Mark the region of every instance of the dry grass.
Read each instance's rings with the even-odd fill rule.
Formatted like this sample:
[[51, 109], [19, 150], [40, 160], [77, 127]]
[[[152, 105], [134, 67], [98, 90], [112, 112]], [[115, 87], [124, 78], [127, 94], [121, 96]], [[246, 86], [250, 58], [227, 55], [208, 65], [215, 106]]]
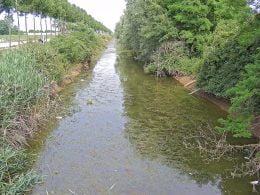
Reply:
[[208, 125], [207, 127], [208, 131], [203, 130], [199, 131], [198, 136], [187, 136], [184, 140], [184, 144], [186, 148], [197, 148], [199, 151], [201, 156], [204, 156], [207, 162], [223, 159], [229, 160], [233, 160], [233, 154], [242, 153], [245, 155], [245, 162], [235, 167], [231, 174], [233, 177], [254, 176], [260, 174], [260, 142], [258, 141], [257, 143], [240, 145], [230, 144], [227, 140], [227, 133], [220, 134], [216, 134], [216, 130]]

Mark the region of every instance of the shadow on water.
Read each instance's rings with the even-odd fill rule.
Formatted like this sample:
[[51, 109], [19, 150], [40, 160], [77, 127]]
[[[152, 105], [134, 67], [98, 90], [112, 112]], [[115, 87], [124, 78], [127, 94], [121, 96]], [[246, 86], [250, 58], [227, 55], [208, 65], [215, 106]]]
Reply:
[[[64, 96], [67, 107], [73, 110], [69, 115], [65, 114], [63, 119], [46, 128], [48, 133], [42, 133], [31, 143], [31, 152], [40, 154], [36, 164], [37, 168], [46, 178], [44, 183], [35, 187], [33, 194], [69, 194], [73, 193], [78, 194], [219, 194], [251, 194], [252, 190], [247, 179], [231, 179], [228, 172], [240, 159], [238, 154], [232, 162], [223, 160], [207, 164], [195, 149], [185, 149], [183, 142], [183, 137], [195, 134], [209, 124], [214, 127], [217, 123], [217, 119], [227, 115], [213, 104], [202, 98], [189, 95], [188, 91], [175, 81], [168, 78], [158, 79], [152, 76], [144, 74], [140, 65], [128, 59], [117, 57], [114, 44], [111, 44], [102, 56], [94, 68], [91, 74], [82, 75], [85, 81], [76, 83], [65, 92]], [[49, 137], [44, 143], [44, 137]]]

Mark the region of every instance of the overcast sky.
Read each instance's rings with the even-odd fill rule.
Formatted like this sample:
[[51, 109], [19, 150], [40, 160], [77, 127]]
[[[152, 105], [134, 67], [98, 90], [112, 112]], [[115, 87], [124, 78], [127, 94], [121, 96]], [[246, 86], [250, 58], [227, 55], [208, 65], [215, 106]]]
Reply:
[[[97, 20], [101, 22], [107, 27], [112, 30], [114, 30], [116, 23], [119, 21], [125, 7], [125, 1], [123, 0], [70, 0], [68, 1], [84, 9]], [[30, 15], [28, 15], [28, 30], [33, 29], [33, 17]], [[25, 30], [25, 21], [24, 17], [20, 17], [20, 26], [21, 30]], [[36, 17], [36, 29], [40, 31], [40, 19]], [[17, 17], [14, 13], [14, 24], [17, 25]], [[0, 14], [0, 19], [3, 19], [5, 14]], [[45, 20], [43, 20], [43, 30], [45, 30]], [[50, 29], [49, 20], [49, 18], [47, 22], [48, 29]]]
[[97, 20], [101, 22], [106, 26], [112, 30], [114, 30], [116, 23], [119, 21], [120, 17], [123, 13], [123, 11], [125, 7], [125, 1], [123, 0], [70, 0], [68, 1], [84, 9]]

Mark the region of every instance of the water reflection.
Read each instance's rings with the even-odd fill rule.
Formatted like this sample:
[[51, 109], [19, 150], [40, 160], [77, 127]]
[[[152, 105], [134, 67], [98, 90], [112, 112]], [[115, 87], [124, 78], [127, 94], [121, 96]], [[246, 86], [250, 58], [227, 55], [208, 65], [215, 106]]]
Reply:
[[32, 194], [72, 194], [121, 194], [197, 194], [201, 195], [216, 194], [250, 194], [251, 189], [247, 182], [240, 180], [227, 179], [225, 170], [231, 166], [230, 162], [223, 161], [207, 164], [201, 159], [196, 150], [188, 150], [183, 147], [183, 136], [196, 134], [200, 127], [209, 123], [214, 126], [218, 118], [225, 115], [219, 108], [203, 99], [189, 95], [185, 89], [171, 79], [157, 79], [143, 73], [141, 66], [126, 59], [122, 59], [116, 62], [117, 54], [113, 43], [111, 44], [96, 65], [91, 74], [86, 76], [80, 86], [76, 84], [68, 104], [74, 107], [69, 115], [65, 115], [53, 128], [45, 144], [42, 135], [31, 147], [38, 148], [44, 143], [44, 146], [37, 163], [37, 168], [46, 178], [44, 183], [35, 187]]
[[126, 113], [129, 119], [126, 128], [125, 135], [129, 140], [136, 151], [142, 159], [156, 160], [170, 167], [178, 169], [181, 173], [186, 175], [193, 179], [201, 187], [208, 184], [217, 186], [225, 194], [251, 194], [251, 189], [249, 183], [243, 179], [231, 179], [229, 171], [239, 159], [234, 156], [233, 162], [222, 160], [218, 162], [206, 163], [197, 150], [191, 150], [184, 147], [185, 137], [198, 135], [198, 131], [208, 130], [208, 125], [214, 127], [219, 117], [225, 117], [226, 113], [221, 110], [211, 103], [201, 98], [189, 95], [186, 90], [175, 81], [167, 78], [162, 78], [158, 79], [148, 75], [144, 75], [143, 71], [137, 63], [125, 58], [120, 58], [118, 61], [117, 69], [122, 81], [125, 95], [124, 102]]

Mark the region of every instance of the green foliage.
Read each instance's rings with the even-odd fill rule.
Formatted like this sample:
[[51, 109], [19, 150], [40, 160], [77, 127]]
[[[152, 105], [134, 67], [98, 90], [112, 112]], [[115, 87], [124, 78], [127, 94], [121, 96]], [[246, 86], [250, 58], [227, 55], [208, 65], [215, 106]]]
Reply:
[[9, 27], [8, 23], [4, 20], [0, 20], [0, 35], [7, 35], [9, 32]]
[[46, 44], [32, 44], [28, 46], [25, 46], [24, 49], [34, 57], [36, 61], [34, 67], [46, 77], [50, 83], [52, 81], [60, 82], [63, 78], [63, 77], [66, 72], [68, 65], [69, 67], [67, 60], [63, 58], [63, 56], [54, 48], [48, 43]]
[[197, 0], [189, 1], [191, 0], [171, 0], [167, 6], [169, 13], [173, 19], [175, 24], [179, 30], [180, 39], [181, 38], [183, 39], [192, 46], [192, 52], [201, 52], [203, 48], [203, 44], [207, 41], [207, 34], [209, 34], [213, 26], [214, 19], [211, 15], [215, 8], [215, 2], [210, 0], [205, 1]]
[[184, 43], [180, 41], [177, 41], [173, 42], [167, 42], [161, 45], [157, 50], [151, 57], [152, 61], [152, 63], [148, 64], [149, 65], [145, 67], [147, 73], [148, 71], [148, 70], [156, 72], [154, 70], [161, 72], [167, 72], [169, 75], [170, 73], [178, 71], [179, 67], [180, 67], [180, 63], [183, 58], [187, 58], [188, 54], [187, 51], [188, 51]]
[[180, 41], [174, 41], [172, 42], [166, 42], [161, 45], [151, 57], [151, 63], [145, 66], [145, 72], [148, 73], [161, 72], [165, 72], [169, 75], [173, 75], [177, 76], [179, 74], [184, 74], [188, 75], [197, 73], [199, 68], [202, 63], [202, 59], [201, 58], [191, 57], [187, 46], [184, 42]]
[[31, 171], [24, 173], [28, 168], [29, 165], [28, 158], [25, 151], [21, 149], [15, 149], [10, 146], [6, 144], [3, 144], [3, 140], [1, 140], [2, 144], [0, 146], [0, 194], [12, 195], [13, 194], [24, 194], [29, 192], [35, 184], [41, 182], [42, 178], [38, 176], [35, 172]]
[[260, 65], [259, 67], [260, 62], [260, 58], [256, 60], [254, 64], [249, 64], [245, 67], [246, 71], [243, 76], [243, 79], [234, 87], [228, 90], [228, 93], [231, 97], [232, 106], [230, 111], [239, 113], [244, 112], [251, 113], [260, 114]]
[[92, 33], [87, 31], [88, 32], [74, 32], [70, 34], [66, 35], [62, 35], [55, 39], [51, 40], [50, 45], [54, 48], [61, 54], [63, 58], [69, 62], [70, 64], [75, 63], [81, 63], [87, 61], [85, 60], [89, 60], [92, 55], [93, 50], [96, 50], [94, 49], [100, 45], [96, 44], [98, 43], [96, 36]]
[[122, 18], [116, 29], [116, 35], [119, 39], [121, 44], [125, 47], [134, 51], [136, 58], [142, 61], [149, 61], [150, 55], [156, 48], [160, 46], [161, 42], [172, 38], [177, 36], [177, 32], [176, 29], [171, 21], [168, 17], [166, 10], [158, 4], [158, 0], [145, 1], [143, 0], [136, 0], [132, 1], [129, 1], [127, 5], [127, 9], [125, 14]]
[[28, 107], [34, 103], [42, 94], [42, 90], [46, 80], [42, 74], [38, 72], [35, 66], [36, 62], [35, 58], [32, 54], [28, 53], [24, 50], [18, 50], [16, 51], [7, 51], [3, 52], [0, 62], [0, 118], [0, 127], [3, 127], [9, 124], [9, 121], [22, 112]]
[[132, 50], [135, 58], [145, 62], [145, 72], [150, 73], [158, 72], [160, 75], [163, 71], [169, 75], [184, 74], [192, 74], [198, 78], [198, 86], [204, 90], [215, 95], [231, 99], [231, 114], [227, 120], [222, 122], [223, 126], [222, 130], [234, 133], [238, 137], [250, 137], [249, 129], [255, 116], [259, 114], [259, 61], [255, 61], [256, 55], [260, 52], [256, 49], [259, 48], [260, 26], [259, 14], [253, 12], [247, 5], [247, 0], [153, 0], [149, 1], [143, 0], [128, 0], [125, 13], [116, 29], [116, 36], [121, 46], [128, 50]]
[[13, 34], [17, 34], [18, 32], [18, 31], [17, 27], [12, 25], [8, 20], [7, 18], [3, 20], [0, 20], [0, 35], [8, 35], [9, 33], [9, 27], [12, 33]]
[[252, 12], [248, 6], [247, 7], [248, 0], [231, 0], [233, 1], [227, 0], [219, 0], [217, 4], [216, 2], [215, 16], [216, 20], [231, 20], [235, 19], [235, 20], [243, 22], [243, 20], [252, 14]]
[[68, 22], [81, 22], [88, 26], [92, 29], [96, 31], [102, 31], [106, 32], [111, 33], [111, 31], [101, 23], [96, 20], [85, 11], [85, 10], [70, 3], [66, 0], [25, 0], [1, 0], [0, 3], [0, 13], [4, 12], [4, 11], [8, 13], [12, 13], [15, 9], [23, 13], [32, 13], [38, 15], [40, 14], [44, 16], [49, 16], [54, 18], [57, 19]]
[[[259, 47], [259, 21], [255, 18], [254, 20], [246, 24], [239, 30], [235, 27], [231, 33], [229, 26], [226, 32], [219, 34], [214, 35], [215, 37], [212, 42], [204, 56], [205, 59], [200, 71], [198, 78], [198, 85], [206, 91], [215, 95], [220, 96], [228, 97], [227, 90], [235, 86], [241, 79], [241, 75], [244, 71], [247, 64], [255, 62], [253, 61], [257, 53], [257, 47]], [[228, 38], [225, 37], [228, 35]]]
[[260, 65], [259, 67], [260, 61], [260, 56], [258, 53], [254, 64], [248, 64], [245, 68], [246, 72], [244, 73], [241, 81], [234, 87], [228, 90], [227, 92], [231, 97], [231, 101], [232, 105], [230, 111], [233, 115], [229, 116], [228, 120], [221, 120], [223, 127], [219, 128], [219, 130], [228, 132], [232, 132], [236, 137], [250, 137], [251, 133], [248, 130], [251, 126], [253, 119], [260, 114]]
[[221, 119], [219, 121], [222, 126], [223, 127], [216, 127], [217, 130], [221, 132], [228, 132], [233, 134], [233, 136], [238, 138], [241, 137], [245, 138], [249, 138], [253, 135], [252, 134], [249, 130], [251, 126], [252, 118], [252, 116], [247, 114], [242, 114], [244, 115], [234, 116], [228, 116], [227, 120]]
[[104, 46], [105, 39], [101, 36], [97, 36], [93, 33], [85, 32], [76, 32], [66, 35], [62, 35], [54, 39], [49, 43], [43, 45], [33, 44], [26, 46], [14, 51], [4, 51], [1, 56], [0, 65], [0, 128], [6, 127], [17, 115], [23, 113], [35, 103], [40, 97], [48, 91], [44, 91], [44, 85], [53, 82], [51, 81], [60, 82], [65, 74], [71, 67], [73, 65], [77, 63], [81, 63], [91, 59], [92, 56], [96, 51]]

